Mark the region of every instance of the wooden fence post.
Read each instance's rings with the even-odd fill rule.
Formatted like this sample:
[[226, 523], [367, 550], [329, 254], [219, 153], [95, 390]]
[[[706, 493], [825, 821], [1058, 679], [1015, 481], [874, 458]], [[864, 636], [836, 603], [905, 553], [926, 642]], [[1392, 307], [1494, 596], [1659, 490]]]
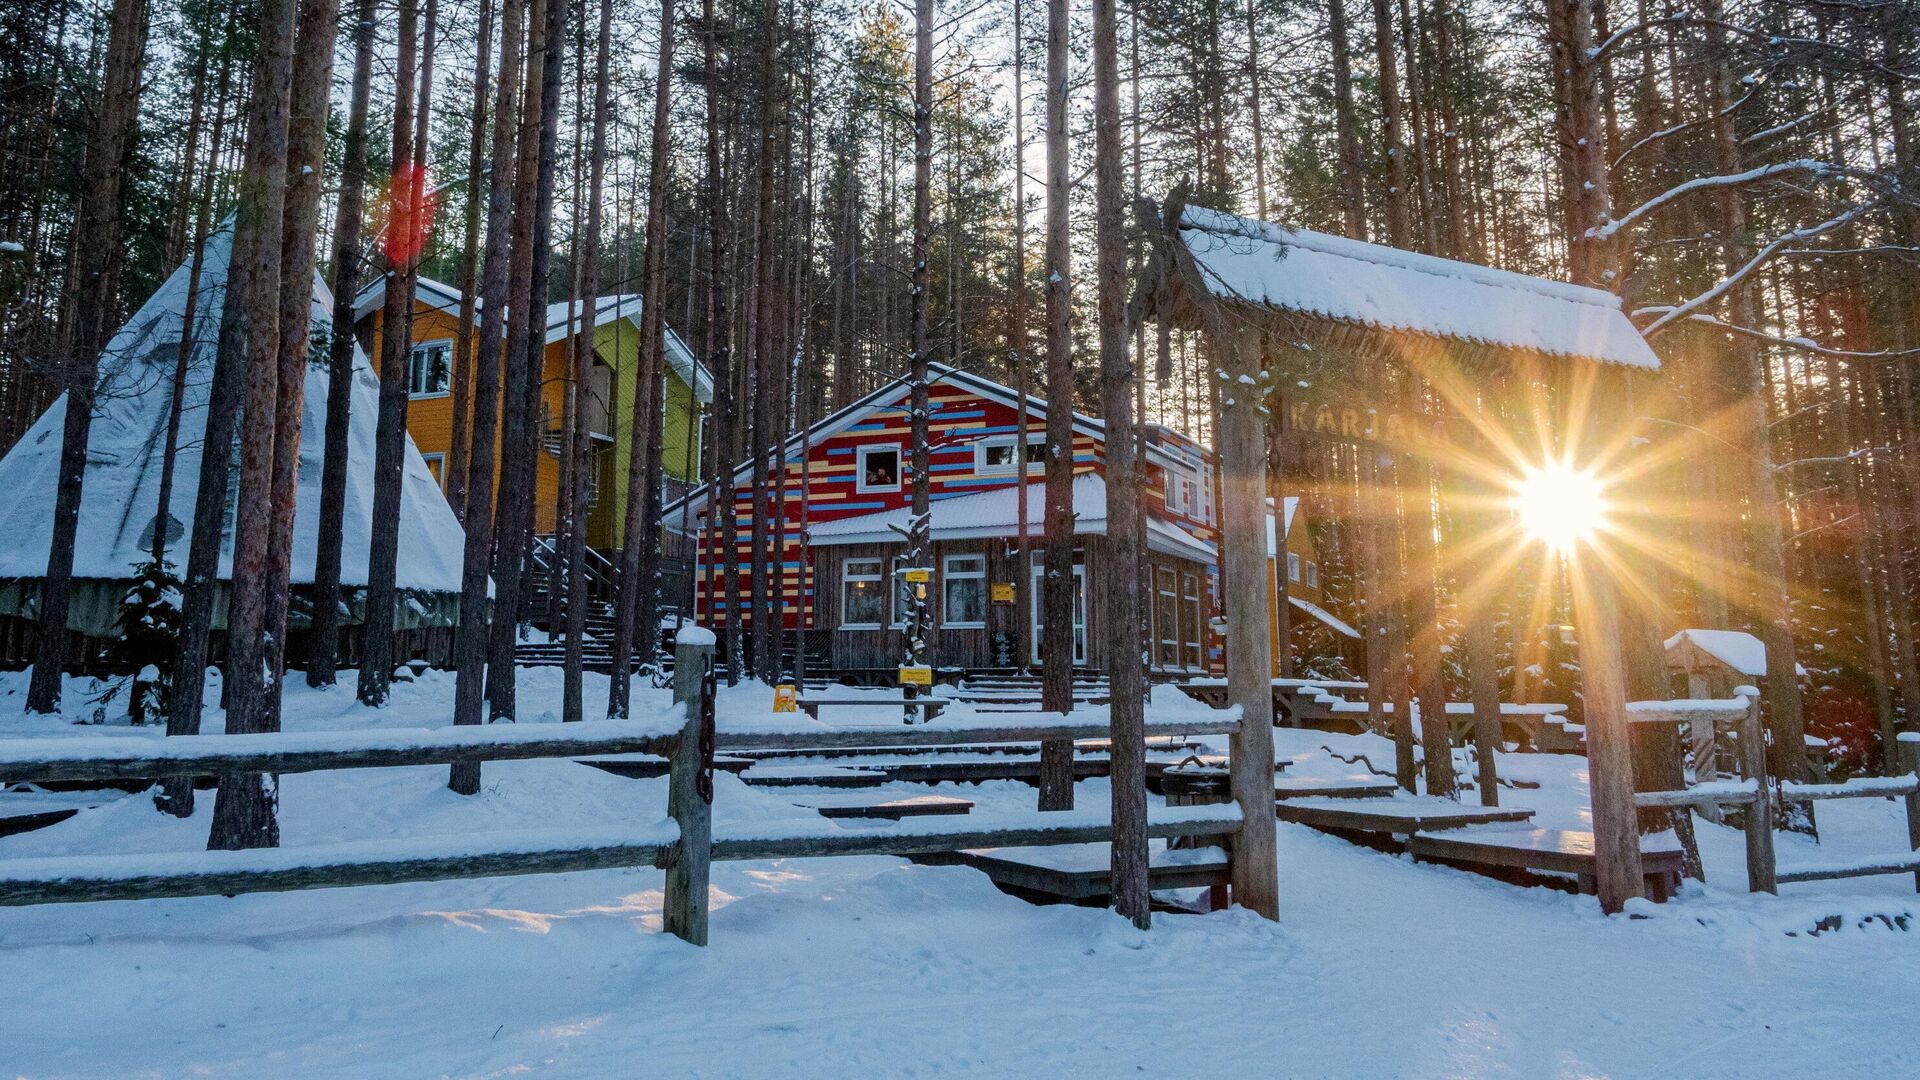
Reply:
[[[1920, 851], [1920, 789], [1907, 794], [1904, 798], [1910, 844], [1910, 850]], [[1920, 777], [1920, 731], [1911, 731], [1899, 734], [1898, 740], [1907, 747], [1909, 764], [1916, 777]], [[1915, 891], [1920, 893], [1920, 871], [1915, 871]]]
[[1740, 722], [1739, 747], [1744, 778], [1755, 783], [1755, 799], [1748, 807], [1745, 830], [1749, 885], [1751, 892], [1777, 893], [1777, 866], [1773, 832], [1773, 814], [1768, 776], [1765, 736], [1760, 714], [1760, 699], [1757, 687], [1744, 686], [1736, 688], [1736, 694], [1746, 699], [1748, 709]]
[[710, 630], [689, 624], [680, 629], [676, 643], [673, 695], [675, 703], [686, 707], [686, 719], [671, 760], [667, 809], [679, 826], [679, 837], [666, 870], [663, 929], [694, 945], [705, 946], [708, 940], [708, 900], [711, 851], [712, 762], [714, 742], [714, 701], [715, 683], [712, 661], [715, 639]]

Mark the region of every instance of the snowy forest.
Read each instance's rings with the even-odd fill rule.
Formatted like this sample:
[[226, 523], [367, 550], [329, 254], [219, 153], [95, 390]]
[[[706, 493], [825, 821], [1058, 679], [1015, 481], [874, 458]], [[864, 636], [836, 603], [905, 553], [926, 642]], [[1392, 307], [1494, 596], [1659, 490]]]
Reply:
[[1149, 1066], [1239, 1076], [1891, 1076], [1920, 1074], [1911, 1028], [1920, 799], [1920, 3], [1897, 0], [0, 0], [0, 987], [0, 1072], [12, 1075], [1112, 1075]]

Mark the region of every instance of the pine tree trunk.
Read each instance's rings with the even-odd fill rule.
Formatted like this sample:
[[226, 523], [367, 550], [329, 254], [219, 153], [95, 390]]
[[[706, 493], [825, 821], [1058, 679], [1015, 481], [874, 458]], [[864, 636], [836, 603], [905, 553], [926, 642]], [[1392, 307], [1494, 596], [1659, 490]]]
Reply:
[[1128, 332], [1125, 218], [1118, 82], [1117, 37], [1114, 0], [1093, 0], [1096, 223], [1102, 398], [1104, 415], [1108, 525], [1103, 610], [1109, 635], [1112, 812], [1111, 875], [1114, 910], [1143, 930], [1150, 925], [1145, 775], [1144, 686], [1140, 632], [1140, 491]]
[[391, 141], [394, 172], [390, 189], [390, 212], [383, 238], [388, 263], [382, 320], [380, 393], [375, 438], [374, 492], [362, 656], [356, 696], [365, 706], [384, 707], [397, 660], [394, 623], [398, 605], [396, 585], [399, 529], [406, 447], [413, 296], [411, 271], [416, 251], [418, 178], [409, 166], [413, 158], [413, 111], [417, 22], [416, 0], [399, 0], [399, 42]]
[[768, 683], [774, 674], [774, 645], [769, 586], [769, 451], [775, 441], [770, 432], [774, 367], [773, 344], [773, 188], [778, 70], [777, 66], [778, 0], [765, 0], [758, 32], [760, 36], [758, 141], [755, 276], [752, 313], [753, 352], [750, 453], [752, 457], [751, 655], [753, 676]]
[[475, 301], [478, 273], [483, 176], [487, 158], [487, 96], [490, 90], [494, 0], [480, 0], [477, 33], [464, 220], [464, 243], [460, 282], [460, 310], [455, 342], [452, 378], [453, 439], [446, 464], [446, 495], [451, 508], [464, 524], [466, 518], [473, 423]]
[[[547, 136], [549, 105], [557, 105], [561, 48], [550, 33], [564, 0], [535, 0], [530, 6], [525, 88], [521, 108], [511, 260], [501, 442], [501, 467], [494, 541], [494, 601], [486, 685], [491, 722], [516, 716], [514, 657], [522, 605], [522, 585], [532, 519], [532, 498], [536, 478], [535, 411], [542, 372], [545, 300], [545, 233], [540, 208], [543, 200], [551, 210], [553, 151]], [[554, 115], [553, 142], [557, 144], [557, 119]]]
[[107, 345], [115, 314], [115, 283], [122, 245], [123, 181], [133, 141], [146, 48], [149, 14], [147, 0], [115, 0], [109, 29], [105, 77], [85, 158], [83, 195], [72, 243], [76, 265], [71, 302], [78, 326], [70, 348], [62, 357], [67, 400], [46, 575], [41, 585], [36, 653], [26, 706], [29, 713], [58, 714], [60, 706], [62, 673], [66, 667], [71, 578], [101, 349]]
[[[1015, 592], [1015, 667], [1022, 672], [1029, 670], [1033, 659], [1033, 633], [1036, 599], [1033, 588], [1028, 491], [1032, 482], [1028, 465], [1029, 413], [1029, 342], [1026, 235], [1024, 89], [1024, 0], [1014, 0], [1012, 41], [1014, 162], [1014, 232], [1010, 287], [1011, 295], [1008, 335], [1008, 362], [1019, 408], [1015, 455], [1020, 495], [1016, 504], [1016, 551], [1013, 584]], [[1059, 758], [1059, 740], [1054, 740], [1054, 758]]]
[[1393, 247], [1406, 248], [1410, 246], [1410, 234], [1402, 114], [1390, 0], [1373, 0], [1377, 65], [1377, 85], [1380, 98], [1385, 162], [1384, 176], [1387, 187], [1382, 203], [1388, 227], [1389, 242]]
[[731, 277], [726, 228], [719, 62], [715, 39], [719, 32], [714, 0], [703, 0], [702, 29], [706, 132], [706, 180], [704, 194], [708, 219], [712, 282], [711, 361], [714, 389], [712, 446], [714, 483], [708, 513], [718, 539], [720, 584], [712, 591], [716, 598], [724, 597], [726, 648], [729, 686], [738, 683], [743, 664], [743, 638], [739, 604], [736, 495], [733, 482], [736, 460], [730, 451], [735, 431], [734, 377], [727, 286]]
[[[932, 71], [933, 0], [915, 0], [913, 228], [911, 262], [910, 321], [911, 376], [910, 389], [912, 460], [911, 508], [904, 567], [928, 570], [933, 564], [930, 512], [928, 425], [929, 391], [929, 251], [931, 239]], [[903, 665], [926, 666], [931, 625], [926, 583], [908, 586], [905, 617]], [[917, 690], [909, 685], [905, 691], [911, 700]]]
[[[499, 79], [495, 87], [494, 124], [491, 138], [486, 231], [479, 332], [473, 371], [475, 423], [470, 446], [469, 481], [459, 618], [454, 637], [456, 676], [454, 724], [475, 726], [486, 720], [484, 699], [490, 624], [487, 588], [494, 547], [495, 468], [499, 429], [504, 312], [509, 288], [511, 224], [515, 186], [515, 123], [521, 75], [523, 0], [502, 0]], [[479, 791], [481, 765], [477, 762], [451, 765], [448, 786], [458, 793], [472, 795]]]
[[[1045, 287], [1047, 370], [1045, 537], [1041, 642], [1043, 711], [1065, 714], [1072, 710], [1074, 587], [1073, 483], [1074, 465], [1072, 413], [1075, 402], [1071, 328], [1071, 243], [1069, 230], [1070, 168], [1067, 122], [1070, 20], [1068, 0], [1048, 0], [1046, 103], [1046, 229], [1044, 243], [1047, 272]], [[1052, 740], [1041, 743], [1039, 809], [1065, 810], [1073, 808], [1072, 741]]]
[[660, 463], [666, 286], [666, 215], [669, 158], [671, 153], [670, 118], [674, 20], [672, 0], [663, 0], [660, 15], [645, 241], [642, 325], [631, 432], [631, 450], [617, 624], [608, 716], [628, 716], [633, 653], [640, 653], [642, 666], [650, 667], [656, 650], [658, 623], [656, 602], [659, 571], [659, 513]]
[[287, 181], [279, 306], [279, 395], [276, 413], [267, 559], [266, 684], [263, 705], [269, 715], [268, 730], [278, 730], [284, 676], [294, 519], [314, 297], [315, 256], [325, 160], [327, 115], [335, 46], [338, 0], [301, 0], [288, 128]]
[[[279, 285], [283, 254], [295, 18], [294, 0], [267, 0], [262, 6], [245, 171], [241, 174], [233, 259], [219, 348], [233, 351], [246, 368], [245, 415], [252, 421], [244, 427], [236, 522], [261, 523], [270, 520], [279, 387]], [[273, 685], [266, 671], [268, 528], [236, 527], [228, 617], [227, 734], [250, 734], [268, 730], [273, 717], [264, 699]], [[270, 847], [278, 845], [277, 780], [258, 774], [222, 774], [208, 844], [210, 850]]]
[[376, 28], [374, 0], [357, 0], [354, 32], [355, 60], [333, 244], [333, 282], [334, 308], [329, 348], [329, 377], [313, 592], [314, 602], [307, 673], [309, 686], [334, 686], [338, 661], [340, 625], [345, 606], [340, 587], [354, 357], [353, 308], [360, 281], [360, 241], [367, 171], [366, 150], [373, 42]]

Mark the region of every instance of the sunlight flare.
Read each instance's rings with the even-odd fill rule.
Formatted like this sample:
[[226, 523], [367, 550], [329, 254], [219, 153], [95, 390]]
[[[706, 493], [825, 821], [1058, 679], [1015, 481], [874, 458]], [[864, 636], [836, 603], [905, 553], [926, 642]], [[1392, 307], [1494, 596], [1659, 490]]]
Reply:
[[1514, 484], [1512, 506], [1522, 531], [1558, 554], [1569, 554], [1581, 543], [1591, 541], [1607, 524], [1608, 509], [1603, 482], [1593, 473], [1560, 461], [1526, 469]]

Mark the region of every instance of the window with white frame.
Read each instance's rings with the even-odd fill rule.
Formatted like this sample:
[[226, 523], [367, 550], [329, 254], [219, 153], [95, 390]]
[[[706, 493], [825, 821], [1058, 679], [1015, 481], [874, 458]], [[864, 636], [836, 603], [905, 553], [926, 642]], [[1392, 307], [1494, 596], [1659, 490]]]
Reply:
[[869, 445], [858, 447], [856, 462], [856, 490], [863, 493], [874, 492], [898, 492], [902, 486], [902, 457], [899, 445]]
[[451, 361], [453, 344], [449, 339], [415, 344], [409, 355], [407, 371], [409, 397], [415, 398], [443, 396], [450, 393]]
[[882, 561], [878, 558], [847, 558], [842, 561], [841, 590], [841, 626], [843, 628], [879, 628], [884, 607], [884, 579]]
[[1305, 584], [1311, 588], [1319, 588], [1319, 569], [1316, 562], [1310, 560], [1305, 563]]
[[1204, 637], [1205, 616], [1202, 596], [1200, 575], [1196, 572], [1184, 572], [1182, 576], [1182, 607], [1186, 614], [1183, 624], [1186, 664], [1189, 668], [1200, 669], [1205, 666]]
[[948, 627], [984, 627], [987, 607], [986, 560], [985, 555], [949, 555], [944, 557], [942, 567], [942, 624]]
[[443, 453], [424, 453], [422, 458], [437, 485], [444, 491], [446, 483], [446, 463], [447, 455]]
[[1168, 512], [1184, 515], [1191, 513], [1191, 502], [1193, 491], [1193, 483], [1184, 470], [1170, 467], [1163, 470], [1164, 503]]
[[1175, 568], [1162, 566], [1155, 569], [1154, 626], [1156, 643], [1155, 666], [1172, 667], [1179, 665], [1180, 644], [1178, 580]]
[[1289, 552], [1287, 557], [1288, 561], [1288, 581], [1293, 582], [1298, 582], [1302, 580], [1302, 560], [1298, 554]]
[[[1018, 437], [1012, 434], [985, 437], [974, 444], [976, 474], [986, 476], [1015, 474]], [[1024, 457], [1028, 474], [1032, 475], [1044, 472], [1045, 460], [1045, 433], [1028, 433], [1026, 440]]]

